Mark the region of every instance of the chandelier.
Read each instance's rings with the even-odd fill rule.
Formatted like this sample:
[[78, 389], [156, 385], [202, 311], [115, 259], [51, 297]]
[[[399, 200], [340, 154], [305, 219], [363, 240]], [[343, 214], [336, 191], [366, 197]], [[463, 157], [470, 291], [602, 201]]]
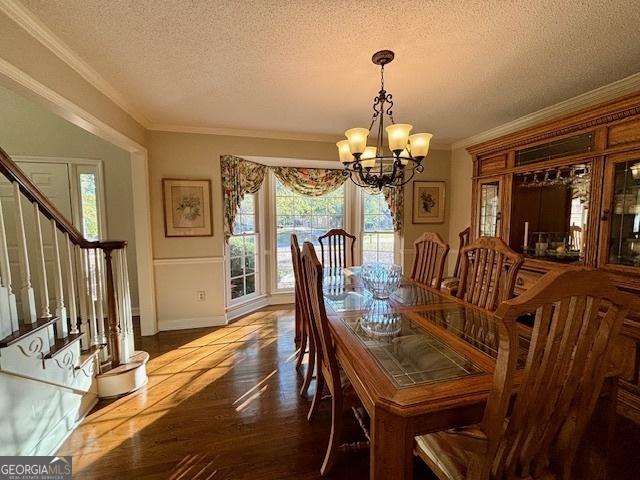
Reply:
[[[384, 89], [384, 67], [394, 59], [395, 53], [389, 50], [381, 50], [372, 55], [372, 62], [381, 68], [381, 87], [373, 103], [373, 114], [369, 128], [352, 128], [345, 131], [346, 139], [336, 143], [340, 160], [344, 165], [344, 175], [349, 177], [357, 186], [369, 188], [399, 187], [409, 182], [417, 172], [422, 172], [424, 168], [421, 163], [427, 155], [432, 134], [428, 133], [419, 133], [410, 135], [413, 126], [409, 124], [396, 124], [393, 117], [393, 106], [392, 95]], [[377, 137], [375, 146], [367, 146], [367, 137], [377, 121]], [[388, 137], [388, 152], [384, 148], [384, 134], [385, 129]], [[389, 117], [390, 123], [385, 127], [385, 116]]]

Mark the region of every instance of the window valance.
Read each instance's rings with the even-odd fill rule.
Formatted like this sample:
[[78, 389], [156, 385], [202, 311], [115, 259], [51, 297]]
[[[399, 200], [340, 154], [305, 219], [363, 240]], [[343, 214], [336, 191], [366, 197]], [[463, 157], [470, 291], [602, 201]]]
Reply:
[[[266, 169], [270, 168], [278, 179], [289, 189], [299, 194], [307, 196], [321, 196], [329, 193], [344, 184], [347, 178], [340, 169], [327, 169], [284, 167], [269, 167], [232, 155], [222, 155], [221, 160], [221, 173], [223, 196], [224, 233], [226, 242], [233, 233], [233, 227], [238, 209], [245, 195], [258, 192], [265, 178]], [[395, 231], [402, 229], [403, 207], [403, 188], [385, 188], [382, 192], [393, 216]], [[378, 194], [378, 191], [368, 190], [368, 194]]]

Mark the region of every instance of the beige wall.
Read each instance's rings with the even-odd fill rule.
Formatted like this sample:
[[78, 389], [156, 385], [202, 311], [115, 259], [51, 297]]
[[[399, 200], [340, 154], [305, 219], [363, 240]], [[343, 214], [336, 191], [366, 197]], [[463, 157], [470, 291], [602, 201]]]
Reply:
[[472, 158], [467, 152], [465, 148], [458, 148], [451, 151], [451, 159], [450, 166], [451, 170], [450, 179], [450, 211], [452, 212], [449, 222], [449, 237], [451, 249], [449, 256], [449, 271], [452, 272], [458, 252], [458, 233], [470, 226], [471, 218], [472, 192], [472, 183], [473, 169]]
[[413, 224], [412, 218], [413, 208], [413, 187], [411, 183], [405, 186], [404, 203], [405, 207], [404, 220], [404, 228], [402, 233], [403, 241], [401, 246], [403, 255], [403, 267], [405, 272], [410, 272], [414, 256], [413, 243], [423, 232], [430, 231], [438, 233], [445, 241], [448, 241], [449, 235], [449, 219], [452, 214], [450, 180], [450, 152], [443, 150], [431, 150], [424, 162], [425, 169], [422, 173], [418, 174], [414, 177], [413, 181], [444, 181], [446, 197], [445, 200], [445, 217], [443, 223], [435, 224]]
[[130, 154], [73, 125], [38, 105], [0, 86], [0, 110], [2, 114], [0, 125], [0, 146], [11, 155], [25, 155], [85, 158], [103, 160], [105, 190], [107, 231], [109, 239], [125, 240], [129, 242], [128, 259], [133, 307], [138, 307], [138, 290], [132, 192]]
[[[280, 157], [315, 160], [336, 160], [335, 143], [267, 139], [164, 132], [150, 132], [148, 139], [151, 194], [154, 259], [155, 266], [158, 319], [163, 330], [184, 324], [203, 325], [224, 322], [225, 300], [224, 243], [222, 225], [222, 197], [219, 160], [221, 155]], [[161, 178], [209, 178], [212, 182], [214, 237], [178, 238], [165, 238], [164, 233], [164, 222]], [[411, 203], [412, 187], [408, 186], [405, 196], [405, 220], [404, 241], [405, 249], [411, 249], [414, 239], [427, 229], [439, 232], [446, 240], [449, 232], [448, 223], [449, 207], [443, 224], [430, 225], [413, 225]], [[427, 157], [425, 171], [415, 178], [421, 180], [449, 180], [449, 152], [433, 150]], [[204, 290], [206, 298], [204, 302], [197, 301], [196, 290]], [[405, 265], [411, 265], [412, 255], [405, 257]]]
[[[139, 144], [144, 146], [146, 142], [146, 130], [127, 113], [94, 87], [63, 61], [14, 22], [2, 12], [0, 12], [0, 59], [5, 61], [40, 83], [82, 108], [98, 119]], [[83, 128], [92, 128], [89, 124]], [[69, 118], [74, 122], [79, 119]], [[64, 114], [69, 112], [59, 112]]]

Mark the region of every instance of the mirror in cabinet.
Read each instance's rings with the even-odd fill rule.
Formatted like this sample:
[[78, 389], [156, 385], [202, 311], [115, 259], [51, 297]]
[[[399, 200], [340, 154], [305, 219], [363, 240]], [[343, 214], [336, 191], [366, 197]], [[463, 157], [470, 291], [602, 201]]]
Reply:
[[501, 179], [496, 178], [484, 179], [479, 182], [478, 187], [478, 236], [482, 236], [495, 237], [500, 235], [500, 229], [501, 213], [500, 209]]
[[571, 264], [580, 264], [584, 262], [585, 245], [591, 188], [591, 162], [584, 162], [579, 164], [552, 166], [521, 172], [514, 175], [509, 231], [510, 247], [529, 258]]
[[608, 167], [611, 194], [609, 195], [610, 207], [606, 215], [609, 219], [609, 224], [607, 258], [607, 263], [617, 265], [640, 267], [640, 155], [636, 158], [625, 159], [620, 161], [613, 161]]

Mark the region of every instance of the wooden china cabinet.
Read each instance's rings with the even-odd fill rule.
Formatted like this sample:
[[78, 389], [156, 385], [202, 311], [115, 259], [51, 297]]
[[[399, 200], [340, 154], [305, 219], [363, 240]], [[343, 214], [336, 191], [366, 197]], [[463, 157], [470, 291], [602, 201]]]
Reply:
[[472, 236], [499, 236], [515, 250], [525, 255], [526, 261], [516, 281], [516, 293], [522, 293], [548, 271], [559, 268], [598, 267], [610, 273], [620, 288], [635, 294], [637, 300], [623, 328], [618, 353], [625, 367], [624, 379], [620, 381], [618, 409], [626, 416], [640, 422], [640, 92], [468, 148], [474, 163], [472, 219]]

